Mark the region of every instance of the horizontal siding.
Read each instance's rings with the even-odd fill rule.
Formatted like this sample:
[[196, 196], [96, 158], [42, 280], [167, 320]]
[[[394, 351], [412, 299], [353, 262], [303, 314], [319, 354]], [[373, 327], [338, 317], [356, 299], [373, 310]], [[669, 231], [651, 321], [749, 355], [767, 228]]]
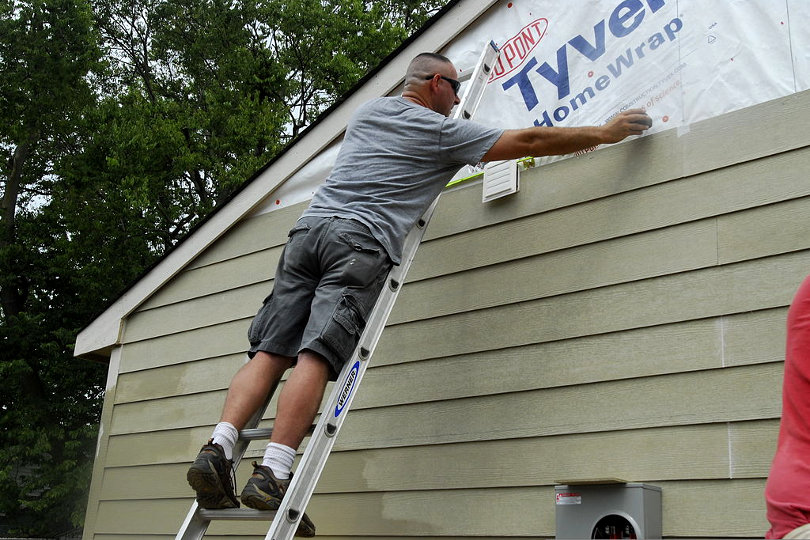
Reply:
[[[481, 488], [458, 490], [410, 491], [317, 495], [312, 499], [307, 512], [316, 524], [319, 535], [383, 535], [393, 530], [404, 536], [554, 536], [554, 487], [511, 488]], [[756, 479], [718, 481], [685, 481], [661, 482], [664, 519], [664, 536], [707, 536], [722, 530], [724, 538], [762, 536], [767, 526], [760, 508], [764, 481]], [[167, 534], [167, 523], [178, 523], [188, 509], [189, 499], [167, 499], [158, 501], [102, 501], [96, 530], [100, 533], [147, 534]], [[249, 522], [216, 522], [208, 529], [214, 535], [258, 535], [267, 531], [267, 525]]]
[[[618, 283], [630, 283], [627, 287], [636, 287], [632, 282], [661, 275], [678, 274], [693, 269], [706, 268], [694, 277], [675, 275], [672, 280], [698, 279], [702, 276], [739, 274], [741, 269], [770, 264], [757, 260], [748, 265], [734, 264], [718, 267], [712, 265], [717, 259], [718, 246], [714, 241], [721, 233], [714, 220], [704, 220], [692, 224], [655, 231], [518, 261], [505, 265], [481, 268], [406, 285], [390, 320], [389, 325], [415, 320], [435, 318], [444, 315], [474, 311], [579, 291], [586, 292]], [[235, 343], [237, 348], [225, 353], [234, 353], [244, 349], [244, 337], [249, 321], [270, 288], [265, 284], [243, 288], [248, 297], [228, 291], [140, 313], [127, 323], [127, 334], [145, 339], [159, 327], [161, 332], [181, 343], [198, 340], [176, 335], [190, 331], [209, 332], [208, 328], [233, 321], [239, 325], [243, 340]], [[791, 253], [809, 247], [810, 236], [796, 235], [781, 240]], [[125, 352], [122, 369], [127, 372], [133, 352], [139, 360], [147, 356], [135, 348]], [[426, 303], [418, 299], [427, 297], [435, 300]], [[773, 261], [789, 260], [790, 255]], [[802, 207], [810, 212], [810, 204]], [[168, 362], [160, 359], [158, 365]]]
[[[462, 190], [452, 194], [452, 205], [443, 197], [428, 230], [432, 231], [438, 219], [477, 219], [479, 228], [472, 233], [459, 234], [425, 242], [418, 252], [408, 278], [414, 280], [548, 252], [693, 221], [710, 216], [722, 216], [766, 204], [773, 204], [809, 195], [810, 190], [804, 174], [810, 164], [810, 148], [803, 147], [797, 150], [653, 186], [647, 189], [635, 190], [507, 221], [494, 227], [481, 228], [481, 223], [491, 221], [494, 210], [479, 203], [480, 188]], [[554, 188], [543, 167], [523, 174], [521, 192], [514, 197], [542, 200], [550, 196]], [[792, 233], [776, 230], [777, 236], [781, 237]]]
[[[639, 196], [652, 201], [657, 207], [640, 206], [637, 201], [616, 201], [604, 215], [604, 223], [625, 223], [628, 217], [643, 216], [647, 219], [658, 217], [673, 212], [690, 212], [677, 218], [680, 222], [699, 217], [738, 210], [742, 207], [756, 206], [808, 194], [810, 190], [801, 173], [810, 161], [810, 149], [802, 148], [794, 139], [790, 146], [798, 150], [738, 164], [718, 170], [714, 170], [652, 188], [624, 195]], [[208, 252], [216, 253], [220, 246], [230, 246], [235, 243], [249, 244], [255, 250], [257, 242], [267, 242], [267, 246], [279, 246], [292, 222], [300, 211], [300, 205], [292, 209], [286, 209], [278, 212], [277, 223], [274, 227], [266, 220], [275, 213], [252, 218], [263, 225], [244, 226], [221, 240]], [[574, 220], [579, 224], [595, 222], [596, 230], [604, 233], [605, 227], [591, 208], [584, 208], [585, 214]], [[545, 228], [538, 226], [539, 235], [527, 230], [518, 239], [541, 237], [564, 238], [568, 245], [572, 245], [568, 234], [548, 234]], [[476, 210], [469, 213], [481, 220], [489, 207], [479, 204], [465, 205], [463, 201], [453, 207]], [[600, 168], [600, 176], [590, 185], [593, 190], [599, 190], [599, 184], [609, 180], [610, 185], [615, 185], [615, 178], [611, 179], [610, 174]], [[608, 156], [621, 153], [626, 165], [627, 151], [620, 146], [602, 150]], [[624, 234], [662, 226], [658, 224], [642, 224], [634, 230], [626, 230]], [[544, 173], [551, 167], [558, 167], [567, 161], [530, 172], [528, 176], [537, 175], [537, 171]], [[536, 183], [535, 189], [548, 188], [550, 181], [543, 174], [543, 183]], [[497, 250], [475, 250], [463, 249], [465, 253], [480, 251], [497, 254]], [[573, 202], [578, 203], [589, 200], [589, 195], [583, 195]], [[678, 168], [674, 164], [666, 163], [664, 168], [669, 171]], [[534, 199], [534, 193], [527, 193], [518, 198]], [[225, 256], [209, 256], [208, 264]], [[714, 156], [722, 164], [729, 159], [724, 156]], [[739, 160], [750, 159], [752, 155], [738, 154]], [[132, 327], [136, 321], [129, 321], [128, 334], [135, 331]], [[431, 250], [428, 241], [420, 252]], [[575, 231], [581, 227], [573, 226], [562, 230]], [[540, 190], [536, 198], [542, 198], [547, 194]], [[441, 216], [445, 209], [443, 204], [436, 216]], [[268, 275], [272, 275], [273, 265], [266, 269]], [[560, 223], [559, 216], [551, 215], [555, 222]], [[249, 259], [241, 266], [252, 267]], [[261, 234], [266, 230], [273, 230], [275, 234]], [[418, 276], [418, 257], [414, 273]], [[631, 178], [646, 178], [635, 173]], [[578, 160], [569, 160], [574, 168]], [[669, 131], [659, 135], [670, 137]], [[661, 160], [656, 158], [655, 163], [661, 166]], [[778, 166], [774, 166], [774, 159], [780, 162]], [[152, 299], [152, 305], [161, 301]], [[252, 252], [247, 248], [238, 251]], [[252, 233], [243, 235], [243, 230]], [[139, 339], [135, 333], [132, 339]], [[629, 175], [625, 169], [623, 176]], [[459, 190], [468, 192], [478, 190]], [[583, 175], [574, 175], [578, 179]], [[279, 234], [280, 228], [285, 234]], [[160, 298], [163, 292], [155, 296]], [[510, 220], [516, 219], [512, 214]], [[457, 257], [446, 257], [453, 260]], [[680, 138], [686, 140], [688, 136]]]
[[[767, 474], [771, 459], [757, 459], [760, 454], [774, 452], [779, 420], [754, 421], [681, 426], [491, 441], [476, 443], [470, 442], [442, 445], [338, 451], [331, 455], [316, 491], [320, 494], [358, 492], [456, 489], [487, 487], [541, 486], [606, 477], [652, 482], [688, 479], [760, 478]], [[101, 496], [106, 500], [183, 498], [190, 495], [184, 478], [189, 462], [110, 467], [105, 475]], [[238, 469], [238, 483], [241, 487], [249, 476], [250, 466]]]
[[[602, 148], [596, 152], [546, 165], [521, 176], [521, 190], [519, 194], [482, 206], [480, 189], [454, 192], [454, 204], [450, 205], [442, 198], [443, 203], [432, 219], [426, 236], [428, 240], [503, 222], [564, 208], [626, 192], [643, 191], [654, 185], [686, 178], [806, 147], [810, 142], [810, 92], [807, 91], [693, 124], [687, 133], [680, 134], [674, 129], [618, 145]], [[693, 200], [713, 206], [717, 192], [709, 190], [701, 198], [701, 185], [694, 185]], [[725, 197], [747, 196], [743, 189], [724, 192]], [[758, 192], [768, 194], [771, 190], [767, 182], [760, 182]], [[681, 210], [676, 199], [670, 210]], [[744, 184], [748, 179], [741, 177], [736, 180]], [[632, 207], [620, 207], [626, 211], [632, 211]], [[731, 134], [747, 134], [737, 138]]]
[[248, 357], [243, 353], [232, 355], [226, 355], [193, 362], [165, 365], [157, 368], [123, 374], [119, 376], [115, 403], [124, 403], [150, 400], [174, 396], [200, 393], [226, 389], [231, 378]]
[[[518, 438], [774, 418], [778, 418], [781, 411], [780, 387], [782, 372], [781, 363], [765, 364], [589, 384], [435, 402], [352, 410], [352, 421], [346, 424], [335, 446], [338, 450], [496, 440]], [[143, 406], [144, 414], [122, 412], [113, 418], [107, 457], [108, 465], [154, 463], [153, 459], [184, 460], [174, 449], [185, 451], [187, 434], [183, 430], [214, 424], [220, 411], [222, 400], [197, 400], [194, 407], [183, 407], [186, 397], [179, 397], [163, 403], [163, 407]], [[168, 448], [153, 449], [159, 437]], [[122, 404], [115, 409], [131, 411]], [[208, 436], [202, 435], [192, 449]]]
[[[793, 254], [757, 260], [750, 263], [717, 267], [549, 298], [390, 326], [381, 338], [377, 350], [378, 359], [398, 358], [402, 360], [463, 354], [533, 343], [544, 342], [752, 311], [787, 306], [810, 265], [810, 250]], [[471, 301], [466, 299], [453, 299], [459, 302]]]
[[215, 264], [186, 270], [140, 307], [140, 311], [144, 311], [170, 305], [174, 305], [197, 298], [213, 295], [251, 285], [268, 282], [273, 275], [283, 247], [281, 245]]
[[[685, 134], [673, 130], [524, 172], [520, 194], [484, 206], [480, 202], [480, 185], [467, 185], [444, 194], [363, 385], [308, 510], [324, 538], [554, 537], [554, 483], [612, 477], [662, 486], [665, 537], [753, 537], [766, 531], [762, 494], [779, 427], [785, 311], [810, 264], [810, 106], [807, 92], [692, 125]], [[98, 482], [96, 539], [124, 539], [173, 536], [191, 500], [184, 472], [217, 421], [230, 377], [243, 364], [247, 325], [267, 292], [288, 231], [304, 204], [242, 221], [126, 320], [120, 367], [105, 437], [103, 477]], [[266, 524], [214, 524], [210, 536], [264, 536]], [[262, 455], [263, 443], [251, 443], [248, 460]], [[756, 129], [758, 137], [728, 137]], [[245, 466], [238, 473], [240, 485], [250, 472]], [[272, 425], [272, 405], [262, 425]]]
[[340, 448], [371, 448], [383, 446], [400, 446], [591, 432], [779, 417], [781, 407], [778, 389], [781, 382], [782, 369], [780, 364], [759, 365], [566, 387], [495, 396], [454, 400], [437, 404], [415, 404], [378, 409], [354, 411], [353, 421], [344, 426]]
[[296, 221], [306, 204], [302, 203], [281, 209], [274, 212], [244, 219], [230, 229], [227, 233], [208, 249], [202, 253], [189, 265], [189, 269], [193, 269], [214, 264], [239, 257], [269, 248], [283, 245], [286, 241], [290, 225]]
[[718, 220], [718, 259], [721, 264], [741, 261], [810, 247], [810, 197], [805, 197], [778, 204], [767, 205], [747, 212], [739, 212], [726, 216]]
[[122, 348], [120, 373], [125, 373], [221, 356], [246, 353], [247, 332], [251, 319], [242, 319], [223, 323], [214, 327], [205, 327], [129, 344]]
[[[354, 409], [486, 395], [699, 370], [728, 366], [780, 361], [783, 357], [785, 308], [778, 308], [717, 318], [712, 318], [503, 349], [418, 361], [370, 366], [364, 378], [366, 382], [352, 405]], [[231, 377], [247, 358], [240, 354], [120, 375], [116, 400], [119, 404], [201, 394], [200, 400], [218, 400], [209, 393], [225, 390]], [[389, 385], [386, 381], [408, 381], [407, 385]]]

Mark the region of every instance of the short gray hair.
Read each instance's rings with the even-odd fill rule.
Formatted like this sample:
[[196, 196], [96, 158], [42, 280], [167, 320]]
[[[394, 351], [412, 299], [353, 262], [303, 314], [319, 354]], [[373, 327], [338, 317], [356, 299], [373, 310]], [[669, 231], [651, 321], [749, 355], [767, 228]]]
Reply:
[[439, 66], [448, 64], [452, 65], [452, 62], [446, 57], [436, 53], [424, 52], [413, 58], [406, 71], [405, 80], [405, 86], [424, 84], [426, 78], [438, 71]]

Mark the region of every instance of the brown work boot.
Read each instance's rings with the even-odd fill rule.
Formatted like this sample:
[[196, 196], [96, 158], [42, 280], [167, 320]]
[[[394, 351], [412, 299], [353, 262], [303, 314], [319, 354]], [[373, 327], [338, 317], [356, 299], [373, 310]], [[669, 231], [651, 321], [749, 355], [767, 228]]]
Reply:
[[[259, 510], [277, 510], [289, 486], [292, 476], [286, 480], [280, 480], [275, 477], [271, 469], [254, 461], [253, 463], [254, 471], [242, 492], [240, 498], [243, 504], [248, 507]], [[315, 536], [315, 525], [304, 512], [295, 535], [309, 538]]]
[[197, 494], [196, 499], [200, 507], [208, 509], [239, 508], [239, 503], [236, 497], [234, 487], [235, 479], [231, 460], [227, 459], [221, 446], [210, 439], [207, 444], [203, 446], [197, 457], [187, 472], [187, 481]]

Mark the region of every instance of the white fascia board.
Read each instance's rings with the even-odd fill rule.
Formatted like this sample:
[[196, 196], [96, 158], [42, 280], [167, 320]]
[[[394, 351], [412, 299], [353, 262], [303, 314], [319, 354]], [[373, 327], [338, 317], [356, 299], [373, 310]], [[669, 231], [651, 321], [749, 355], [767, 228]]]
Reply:
[[78, 334], [74, 352], [75, 356], [99, 355], [108, 356], [111, 348], [120, 343], [124, 320], [142, 303], [180, 271], [199, 254], [259, 205], [288, 178], [342, 134], [352, 113], [363, 103], [376, 97], [387, 95], [402, 83], [405, 70], [412, 57], [424, 51], [439, 51], [494, 4], [496, 0], [461, 0], [347, 99], [301, 138], [272, 164], [192, 234], [183, 241], [101, 314]]

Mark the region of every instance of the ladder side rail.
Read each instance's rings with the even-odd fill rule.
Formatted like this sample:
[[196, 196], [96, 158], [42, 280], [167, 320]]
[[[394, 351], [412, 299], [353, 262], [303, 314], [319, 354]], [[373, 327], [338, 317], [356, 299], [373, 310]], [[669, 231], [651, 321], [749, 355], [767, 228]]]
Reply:
[[343, 367], [337, 381], [341, 384], [335, 384], [287, 492], [277, 512], [277, 518], [273, 523], [266, 537], [269, 540], [289, 539], [293, 537], [305, 508], [311, 497], [352, 403], [375, 348], [401, 289], [402, 281], [412, 262], [430, 217], [438, 201], [437, 197], [419, 222], [406, 237], [401, 264], [390, 271], [385, 285], [371, 313], [364, 333], [352, 356]]
[[493, 67], [500, 54], [500, 51], [494, 41], [490, 41], [484, 49], [470, 77], [470, 85], [469, 90], [465, 92], [454, 114], [455, 118], [471, 119], [477, 110], [481, 100]]
[[[314, 433], [308, 444], [296, 473], [281, 504], [265, 540], [288, 540], [292, 539], [326, 463], [338, 433], [347, 415], [374, 350], [385, 325], [432, 216], [438, 204], [441, 193], [434, 200], [405, 238], [402, 263], [390, 270], [385, 286], [372, 311], [366, 328], [352, 356], [342, 369], [338, 381], [343, 383], [334, 386]], [[500, 52], [494, 42], [490, 42], [483, 52], [473, 74], [471, 85], [457, 108], [454, 118], [471, 118], [479, 104], [491, 69]]]
[[202, 518], [198, 513], [199, 507], [196, 499], [192, 504], [190, 509], [185, 518], [176, 536], [176, 540], [201, 540], [205, 533], [210, 522]]
[[[369, 322], [354, 353], [342, 370], [338, 380], [344, 381], [343, 385], [335, 386], [300, 464], [298, 472], [293, 478], [287, 494], [276, 514], [281, 519], [274, 519], [266, 539], [287, 540], [293, 538], [304, 510], [313, 492], [361, 381], [369, 360], [380, 337], [426, 229], [438, 203], [438, 196], [406, 237], [403, 249], [403, 262], [389, 272], [386, 284], [369, 318]], [[471, 79], [471, 83], [455, 112], [454, 118], [471, 118], [477, 108], [484, 90], [489, 73], [500, 52], [493, 41], [483, 51]], [[212, 517], [219, 519], [242, 519], [231, 514], [243, 514], [243, 512], [226, 511], [207, 511], [199, 508], [195, 500], [177, 535], [175, 540], [199, 540], [203, 537]], [[248, 421], [234, 449], [234, 470], [241, 460], [250, 442], [255, 436], [256, 429], [275, 391], [273, 386], [264, 404]], [[259, 512], [263, 519], [268, 513]]]

